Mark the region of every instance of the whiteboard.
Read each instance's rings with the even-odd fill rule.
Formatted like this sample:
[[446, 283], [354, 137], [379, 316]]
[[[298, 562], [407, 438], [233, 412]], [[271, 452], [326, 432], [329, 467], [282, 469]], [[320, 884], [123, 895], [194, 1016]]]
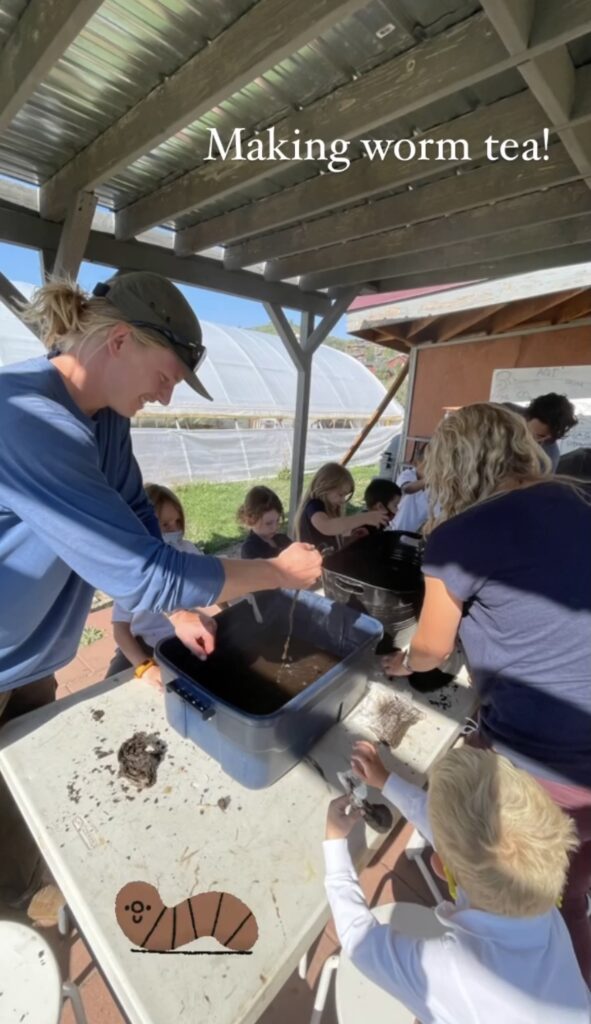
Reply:
[[490, 396], [491, 400], [497, 402], [512, 402], [526, 406], [533, 398], [552, 392], [566, 395], [574, 405], [580, 423], [558, 444], [562, 454], [582, 446], [591, 448], [591, 365], [530, 368], [498, 369], [493, 372]]

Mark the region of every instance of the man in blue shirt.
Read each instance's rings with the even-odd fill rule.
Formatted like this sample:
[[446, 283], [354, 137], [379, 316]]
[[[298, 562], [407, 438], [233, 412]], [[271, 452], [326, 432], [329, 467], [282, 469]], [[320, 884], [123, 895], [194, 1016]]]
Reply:
[[[204, 397], [210, 398], [195, 372], [205, 356], [198, 319], [177, 287], [158, 275], [141, 272], [117, 275], [88, 296], [68, 282], [55, 282], [40, 288], [23, 315], [38, 326], [50, 355], [0, 369], [0, 723], [55, 699], [55, 672], [75, 656], [95, 587], [106, 592], [132, 613], [147, 610], [162, 612], [202, 607], [258, 590], [280, 587], [309, 587], [320, 574], [320, 555], [305, 545], [296, 544], [271, 561], [223, 560], [179, 551], [163, 541], [131, 448], [130, 419], [147, 402], [169, 403], [174, 386], [183, 379]], [[174, 617], [177, 636], [197, 654], [206, 655], [214, 648], [213, 631], [207, 619], [187, 610]], [[0, 897], [11, 888], [2, 874], [10, 856], [0, 855]], [[24, 888], [28, 885], [26, 856], [14, 856]], [[2, 789], [0, 793], [0, 816], [6, 821]], [[11, 834], [11, 855], [17, 845]]]

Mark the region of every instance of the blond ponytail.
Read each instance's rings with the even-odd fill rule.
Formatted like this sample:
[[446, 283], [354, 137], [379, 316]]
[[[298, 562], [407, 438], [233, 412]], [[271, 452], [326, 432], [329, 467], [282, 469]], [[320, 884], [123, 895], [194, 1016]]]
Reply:
[[23, 306], [22, 319], [36, 328], [44, 344], [48, 349], [57, 344], [59, 339], [66, 335], [81, 333], [84, 315], [90, 300], [74, 281], [67, 279], [53, 279], [35, 291], [30, 301]]
[[[34, 292], [30, 301], [23, 304], [21, 316], [24, 321], [36, 327], [43, 343], [47, 349], [57, 348], [62, 352], [68, 352], [91, 340], [99, 331], [107, 331], [124, 319], [106, 298], [87, 295], [72, 279], [53, 278]], [[132, 333], [138, 342], [151, 347], [158, 344], [149, 335], [132, 327]]]

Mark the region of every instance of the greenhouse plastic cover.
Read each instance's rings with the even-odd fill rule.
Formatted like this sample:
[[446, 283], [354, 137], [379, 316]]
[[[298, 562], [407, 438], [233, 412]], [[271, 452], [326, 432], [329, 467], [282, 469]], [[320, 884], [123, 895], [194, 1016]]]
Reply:
[[[279, 417], [293, 416], [295, 408], [297, 373], [281, 340], [275, 335], [202, 321], [203, 337], [209, 354], [198, 374], [214, 399], [208, 402], [183, 383], [177, 386], [166, 412], [175, 416], [207, 414], [225, 416]], [[322, 345], [314, 356], [309, 417], [346, 418], [370, 416], [386, 393], [383, 385], [363, 364], [345, 353]], [[0, 302], [0, 365], [28, 358], [44, 351], [41, 342]], [[398, 402], [392, 401], [383, 415], [387, 417], [403, 417], [403, 410]], [[162, 413], [162, 405], [148, 404], [144, 411], [152, 415]], [[33, 289], [33, 285], [17, 283], [16, 287], [28, 297]]]
[[[209, 404], [184, 384], [177, 386], [167, 411], [179, 416], [202, 411], [238, 416], [253, 415], [263, 417], [294, 416], [296, 372], [279, 338], [273, 335], [203, 322], [204, 339], [210, 354], [199, 374], [215, 399]], [[133, 448], [145, 479], [169, 484], [191, 480], [254, 480], [271, 476], [291, 466], [293, 431], [288, 425], [269, 429], [184, 429], [143, 427], [132, 429]], [[359, 361], [337, 350], [322, 346], [314, 356], [310, 419], [319, 416], [344, 418], [371, 415], [385, 393], [383, 385]], [[44, 354], [43, 344], [0, 302], [0, 366]], [[306, 469], [314, 470], [324, 462], [340, 459], [357, 436], [358, 429], [315, 429], [313, 425], [307, 434]], [[352, 465], [374, 465], [395, 432], [401, 429], [400, 423], [395, 427], [375, 427], [351, 461]], [[403, 411], [398, 402], [392, 402], [387, 411], [388, 416], [402, 416]], [[19, 283], [15, 286], [28, 298], [34, 286]], [[156, 404], [145, 408], [159, 412], [163, 408]]]
[[[196, 412], [259, 417], [293, 416], [295, 408], [297, 375], [296, 370], [281, 339], [273, 334], [202, 321], [203, 337], [209, 355], [198, 374], [213, 398], [213, 404], [197, 395], [185, 383], [177, 386], [167, 412], [179, 415]], [[310, 417], [346, 418], [371, 415], [385, 394], [384, 386], [362, 363], [343, 352], [323, 345], [315, 353], [313, 365], [310, 402]], [[403, 408], [394, 400], [383, 414], [388, 417], [403, 417]], [[155, 412], [159, 406], [147, 405], [144, 412]]]

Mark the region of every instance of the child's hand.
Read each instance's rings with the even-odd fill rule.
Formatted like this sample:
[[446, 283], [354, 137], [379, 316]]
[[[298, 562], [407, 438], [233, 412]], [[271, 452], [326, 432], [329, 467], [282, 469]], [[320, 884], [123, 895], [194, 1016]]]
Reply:
[[346, 811], [350, 804], [349, 796], [345, 795], [335, 799], [329, 804], [326, 823], [326, 839], [337, 839], [347, 837], [357, 822], [362, 819], [361, 811], [357, 808], [351, 807], [350, 811], [347, 815]]
[[379, 528], [384, 527], [389, 523], [392, 517], [386, 509], [381, 510], [376, 510], [365, 513], [362, 513], [366, 525]]
[[357, 741], [354, 746], [351, 762], [351, 766], [356, 775], [369, 785], [381, 791], [389, 775], [381, 760], [374, 744], [366, 741]]
[[141, 682], [145, 681], [159, 691], [164, 691], [164, 686], [160, 669], [156, 664], [147, 669], [141, 676]]

